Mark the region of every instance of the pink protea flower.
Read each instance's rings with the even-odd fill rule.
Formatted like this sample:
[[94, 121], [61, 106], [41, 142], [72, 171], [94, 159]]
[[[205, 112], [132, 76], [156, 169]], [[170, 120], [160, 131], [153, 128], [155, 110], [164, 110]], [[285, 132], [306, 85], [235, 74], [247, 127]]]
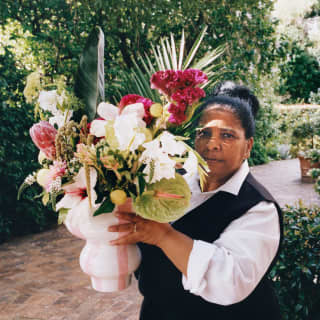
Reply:
[[145, 114], [143, 120], [146, 122], [147, 126], [151, 122], [153, 118], [150, 113], [150, 108], [153, 103], [153, 101], [149, 99], [136, 94], [128, 94], [122, 98], [119, 104], [120, 112], [128, 105], [138, 103], [142, 103], [144, 106]]
[[57, 133], [57, 131], [49, 122], [45, 121], [40, 121], [39, 123], [35, 124], [30, 128], [29, 132], [33, 142], [45, 155], [48, 158], [53, 160], [54, 159], [56, 154], [55, 141], [55, 137]]

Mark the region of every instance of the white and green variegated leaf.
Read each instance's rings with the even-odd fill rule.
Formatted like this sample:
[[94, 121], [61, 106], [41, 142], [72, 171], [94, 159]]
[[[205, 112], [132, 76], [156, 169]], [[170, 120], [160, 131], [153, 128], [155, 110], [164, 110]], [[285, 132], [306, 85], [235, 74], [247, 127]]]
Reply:
[[91, 121], [95, 118], [98, 104], [104, 100], [104, 49], [104, 35], [100, 27], [95, 27], [88, 37], [85, 47], [80, 58], [80, 63], [75, 79], [75, 93], [78, 98], [82, 99], [85, 105], [84, 114], [88, 115], [88, 120]]

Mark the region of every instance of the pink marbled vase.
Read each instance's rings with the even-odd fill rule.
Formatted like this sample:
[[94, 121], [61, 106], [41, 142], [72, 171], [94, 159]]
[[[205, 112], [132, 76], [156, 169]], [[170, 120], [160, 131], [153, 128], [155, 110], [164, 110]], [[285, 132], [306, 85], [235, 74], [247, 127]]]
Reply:
[[92, 214], [94, 210], [83, 212], [80, 210], [75, 212], [71, 215], [68, 214], [65, 223], [66, 227], [73, 235], [87, 241], [80, 255], [80, 265], [82, 270], [91, 277], [92, 287], [96, 290], [102, 292], [112, 292], [122, 290], [126, 288], [130, 285], [132, 274], [139, 266], [141, 259], [141, 255], [139, 249], [136, 245], [110, 246], [109, 241], [116, 239], [124, 234], [120, 233], [110, 232], [108, 230], [109, 226], [121, 223], [126, 223], [126, 221], [120, 221], [115, 215], [116, 211], [132, 212], [132, 200], [128, 199], [125, 205], [117, 206], [113, 212], [104, 214], [94, 217]]

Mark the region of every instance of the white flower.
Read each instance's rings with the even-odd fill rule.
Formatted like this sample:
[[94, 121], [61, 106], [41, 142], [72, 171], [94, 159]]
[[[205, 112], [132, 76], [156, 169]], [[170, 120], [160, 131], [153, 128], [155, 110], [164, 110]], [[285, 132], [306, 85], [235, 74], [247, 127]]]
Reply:
[[26, 177], [24, 182], [29, 185], [31, 185], [36, 182], [36, 172], [32, 172], [34, 173], [30, 174]]
[[126, 150], [128, 147], [132, 151], [136, 150], [141, 144], [145, 142], [147, 136], [143, 133], [143, 129], [146, 128], [146, 123], [142, 120], [144, 116], [144, 107], [142, 103], [138, 103], [129, 105], [124, 108], [121, 113], [119, 108], [111, 104], [105, 103], [104, 102], [99, 104], [97, 111], [98, 115], [106, 120], [94, 120], [91, 124], [90, 133], [98, 137], [105, 137], [105, 127], [110, 120], [114, 121], [114, 129], [115, 135], [118, 141], [120, 150]]
[[[65, 208], [73, 210], [77, 210], [78, 206], [83, 206], [86, 202], [85, 207], [90, 207], [89, 203], [89, 199], [87, 194], [85, 169], [82, 167], [74, 178], [74, 183], [67, 185], [62, 188], [65, 193], [64, 197], [56, 204], [56, 211], [60, 210], [61, 208]], [[97, 197], [96, 193], [94, 187], [96, 183], [97, 179], [97, 174], [96, 169], [90, 168], [90, 190], [92, 203], [91, 204], [93, 207]]]
[[145, 151], [141, 155], [140, 161], [146, 164], [146, 166], [143, 172], [147, 175], [147, 181], [153, 183], [162, 179], [163, 178], [169, 179], [175, 177], [175, 166], [176, 162], [168, 156], [172, 151], [170, 146], [166, 149], [164, 144], [167, 138], [168, 141], [172, 142], [170, 135], [165, 135], [163, 140], [161, 143], [161, 136], [153, 141], [143, 144], [143, 147], [145, 147]]
[[197, 173], [198, 161], [196, 156], [193, 151], [189, 151], [188, 157], [186, 161], [184, 163], [183, 168], [187, 173], [183, 176], [187, 179]]
[[[149, 142], [143, 144], [143, 146], [145, 149], [141, 156], [140, 160], [143, 162], [148, 161], [146, 162], [151, 161], [160, 150], [160, 140], [158, 139], [156, 139]], [[161, 152], [162, 154], [162, 151]]]
[[155, 153], [153, 159], [149, 158], [149, 162], [147, 159], [145, 161], [147, 165], [143, 171], [147, 176], [147, 181], [151, 183], [156, 183], [154, 182], [159, 181], [163, 178], [170, 179], [175, 177], [175, 161], [169, 158], [168, 154], [162, 153], [158, 148], [158, 151], [156, 155]]
[[115, 135], [119, 143], [119, 150], [125, 150], [129, 147], [131, 151], [137, 150], [136, 149], [145, 142], [146, 138], [145, 134], [138, 129], [142, 128], [146, 128], [146, 123], [142, 119], [138, 118], [136, 114], [122, 114], [116, 118], [114, 125]]
[[180, 141], [176, 141], [176, 140], [175, 136], [170, 133], [166, 131], [164, 131], [160, 136], [159, 138], [161, 143], [161, 147], [163, 151], [171, 155], [177, 155], [181, 156], [184, 152], [185, 154], [186, 149], [185, 144]]
[[63, 112], [57, 108], [57, 104], [58, 105], [62, 106], [64, 98], [63, 96], [57, 94], [56, 90], [53, 90], [49, 91], [41, 91], [39, 95], [38, 101], [40, 105], [41, 109], [46, 110], [44, 111], [49, 111], [53, 116], [49, 118], [49, 122], [52, 126], [56, 124], [59, 128], [64, 125], [64, 123], [70, 120], [73, 112], [71, 110], [67, 110]]
[[38, 101], [40, 105], [40, 106], [43, 110], [51, 112], [53, 114], [54, 114], [58, 111], [57, 108], [57, 104], [62, 104], [63, 100], [61, 100], [61, 97], [57, 94], [56, 90], [52, 90], [50, 91], [41, 91], [39, 95]]
[[94, 120], [91, 122], [90, 133], [97, 137], [104, 137], [105, 135], [105, 126], [107, 125], [107, 121], [103, 120]]
[[49, 118], [49, 123], [54, 126], [56, 124], [58, 127], [59, 128], [63, 126], [66, 122], [70, 121], [71, 117], [72, 117], [73, 111], [71, 110], [66, 110], [63, 114], [61, 111], [57, 110], [57, 112], [53, 116]]

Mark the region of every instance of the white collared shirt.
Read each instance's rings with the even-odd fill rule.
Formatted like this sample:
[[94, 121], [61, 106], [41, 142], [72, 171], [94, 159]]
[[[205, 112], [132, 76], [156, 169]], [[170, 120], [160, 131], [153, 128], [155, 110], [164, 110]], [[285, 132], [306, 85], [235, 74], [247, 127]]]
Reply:
[[[252, 208], [239, 218], [235, 220], [223, 231], [218, 239], [212, 243], [194, 239], [193, 247], [189, 257], [187, 269], [187, 278], [183, 274], [182, 281], [184, 289], [210, 302], [222, 305], [229, 305], [239, 302], [244, 299], [253, 291], [264, 275], [276, 254], [279, 245], [280, 235], [279, 219], [276, 207], [273, 203], [262, 201]], [[188, 181], [192, 194], [190, 206], [187, 213], [215, 195], [219, 191], [223, 191], [237, 195], [249, 171], [248, 164], [246, 160], [237, 172], [223, 185], [214, 191], [206, 192], [201, 192], [198, 179], [196, 176]]]

